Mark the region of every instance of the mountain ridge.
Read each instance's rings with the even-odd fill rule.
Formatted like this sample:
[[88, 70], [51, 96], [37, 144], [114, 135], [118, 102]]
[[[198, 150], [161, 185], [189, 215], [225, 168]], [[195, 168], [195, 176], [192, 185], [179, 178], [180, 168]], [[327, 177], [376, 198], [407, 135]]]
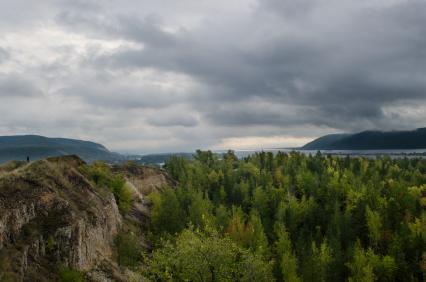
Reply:
[[369, 130], [351, 134], [347, 133], [335, 134], [331, 134], [320, 137], [304, 145], [299, 149], [306, 150], [367, 150], [416, 149], [426, 149], [426, 128], [419, 128], [414, 130], [389, 131]]
[[95, 142], [68, 138], [54, 138], [37, 135], [12, 135], [8, 136], [0, 136], [0, 164], [12, 160], [24, 160], [28, 157], [33, 160], [43, 159], [49, 157], [68, 155], [77, 155], [87, 162], [91, 162], [97, 160], [114, 161], [119, 160], [123, 157], [119, 154], [110, 151], [103, 145]]

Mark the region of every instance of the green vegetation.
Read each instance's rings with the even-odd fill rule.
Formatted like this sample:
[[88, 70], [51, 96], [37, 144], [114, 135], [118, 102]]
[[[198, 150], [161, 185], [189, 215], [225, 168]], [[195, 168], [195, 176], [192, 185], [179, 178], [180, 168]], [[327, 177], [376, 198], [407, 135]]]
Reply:
[[3, 249], [1, 250], [0, 251], [0, 281], [5, 282], [11, 282], [18, 281], [19, 279], [19, 275], [14, 271], [13, 266], [14, 266], [13, 262], [12, 253]]
[[46, 250], [48, 253], [52, 253], [55, 249], [57, 246], [57, 244], [53, 236], [50, 235], [47, 240], [46, 246]]
[[151, 260], [150, 258], [146, 274], [153, 281], [254, 281], [273, 281], [272, 269], [272, 265], [265, 262], [260, 256], [240, 247], [229, 238], [221, 238], [216, 233], [210, 234], [189, 229], [186, 229], [178, 235], [175, 243], [165, 242], [163, 247], [155, 251]]
[[185, 225], [185, 215], [183, 209], [182, 209], [174, 191], [170, 188], [168, 188], [162, 193], [154, 193], [150, 194], [150, 199], [153, 204], [151, 215], [151, 220], [154, 231], [159, 234], [166, 233], [173, 234], [183, 229]]
[[90, 165], [85, 165], [80, 168], [81, 172], [94, 182], [96, 186], [104, 188], [105, 187], [109, 189], [113, 194], [114, 196], [120, 211], [122, 214], [126, 214], [130, 210], [132, 203], [132, 195], [131, 191], [127, 185], [125, 179], [122, 175], [113, 173], [110, 168], [106, 163], [100, 162], [96, 162]]
[[76, 270], [65, 267], [61, 267], [59, 271], [59, 281], [62, 282], [81, 282], [85, 281], [82, 273]]
[[136, 267], [139, 263], [141, 259], [142, 250], [137, 236], [131, 232], [127, 232], [121, 231], [117, 236], [114, 241], [117, 251], [117, 261], [121, 266], [125, 266], [131, 268]]
[[179, 183], [177, 189], [168, 189], [150, 196], [152, 203], [152, 229], [155, 249], [146, 259], [146, 275], [155, 281], [274, 281], [423, 281], [426, 269], [426, 160], [380, 158], [375, 160], [363, 158], [342, 158], [320, 155], [308, 156], [298, 153], [259, 153], [241, 160], [237, 159], [233, 152], [229, 152], [220, 159], [211, 152], [198, 151], [192, 160], [174, 157], [166, 164], [166, 169]]

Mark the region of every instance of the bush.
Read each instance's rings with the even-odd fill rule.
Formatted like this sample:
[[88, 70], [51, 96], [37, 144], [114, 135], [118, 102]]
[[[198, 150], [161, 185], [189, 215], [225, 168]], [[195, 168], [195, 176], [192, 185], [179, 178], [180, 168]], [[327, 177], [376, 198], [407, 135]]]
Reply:
[[170, 188], [166, 188], [161, 194], [157, 192], [151, 193], [149, 196], [150, 201], [152, 202], [151, 217], [151, 224], [153, 231], [159, 234], [167, 233], [172, 234], [179, 232], [184, 228], [185, 224], [185, 214], [181, 206], [174, 190]]
[[82, 273], [79, 271], [65, 267], [61, 267], [59, 271], [59, 280], [62, 282], [82, 282], [84, 281], [84, 277]]
[[82, 167], [81, 171], [98, 186], [108, 188], [112, 192], [114, 196], [120, 211], [122, 214], [126, 214], [130, 210], [132, 202], [132, 194], [130, 188], [126, 184], [126, 180], [122, 175], [118, 174], [114, 174], [109, 167], [104, 163], [100, 162], [96, 162], [91, 165]]
[[130, 189], [127, 185], [128, 184], [125, 184], [115, 191], [114, 190], [114, 195], [116, 198], [117, 203], [118, 201], [118, 206], [121, 213], [126, 214], [130, 209], [132, 205], [132, 193]]
[[136, 267], [140, 261], [142, 252], [138, 238], [134, 234], [121, 232], [116, 237], [114, 242], [117, 250], [117, 260], [119, 265], [129, 267]]
[[46, 248], [48, 253], [52, 253], [55, 249], [57, 245], [57, 244], [53, 236], [49, 236], [47, 241]]
[[272, 264], [264, 259], [260, 256], [252, 253], [240, 247], [228, 238], [221, 238], [215, 233], [209, 234], [191, 230], [192, 229], [186, 229], [178, 235], [175, 243], [167, 242], [160, 248], [153, 251], [152, 258], [147, 258], [147, 268], [144, 270], [146, 275], [153, 281], [256, 281], [260, 282], [265, 281], [275, 281], [272, 271]]

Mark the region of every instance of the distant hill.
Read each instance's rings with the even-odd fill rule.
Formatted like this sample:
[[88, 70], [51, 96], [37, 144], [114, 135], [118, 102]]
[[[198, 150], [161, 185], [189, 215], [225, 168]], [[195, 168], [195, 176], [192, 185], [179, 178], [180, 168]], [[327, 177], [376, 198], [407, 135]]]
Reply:
[[51, 138], [35, 135], [24, 135], [20, 136], [0, 136], [0, 163], [1, 163], [11, 160], [26, 160], [27, 155], [32, 160], [42, 159], [47, 157], [69, 155], [73, 154], [77, 155], [86, 161], [91, 162], [95, 160], [116, 161], [122, 158], [119, 154], [111, 152], [102, 145], [94, 142], [62, 138]]
[[408, 149], [426, 149], [426, 128], [420, 128], [412, 131], [365, 131], [353, 134], [332, 134], [323, 136], [303, 146], [301, 149], [310, 150], [363, 150]]

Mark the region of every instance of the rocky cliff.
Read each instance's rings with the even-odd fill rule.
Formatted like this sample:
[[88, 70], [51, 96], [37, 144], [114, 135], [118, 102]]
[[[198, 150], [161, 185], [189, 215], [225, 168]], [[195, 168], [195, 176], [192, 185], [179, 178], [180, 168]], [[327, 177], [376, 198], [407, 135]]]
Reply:
[[0, 281], [49, 281], [57, 279], [56, 273], [59, 267], [63, 266], [84, 271], [93, 271], [106, 265], [113, 265], [111, 261], [113, 255], [112, 242], [120, 227], [122, 219], [113, 196], [110, 192], [96, 187], [79, 172], [79, 168], [84, 162], [77, 157], [69, 156], [38, 161], [29, 164], [23, 163], [12, 163], [0, 168]]
[[150, 249], [150, 245], [145, 236], [146, 231], [149, 230], [150, 220], [150, 210], [151, 204], [147, 196], [152, 192], [162, 191], [166, 187], [173, 187], [177, 184], [166, 172], [166, 171], [155, 167], [143, 166], [132, 162], [124, 165], [116, 165], [112, 168], [114, 172], [122, 175], [126, 177], [128, 187], [132, 190], [133, 200], [132, 208], [126, 218], [133, 222], [137, 222], [139, 227], [141, 236], [140, 235], [141, 245], [146, 249]]
[[[78, 270], [87, 281], [127, 281], [134, 273], [122, 265], [118, 266], [120, 254], [118, 245], [114, 244], [115, 240], [124, 234], [130, 234], [136, 239], [135, 248], [140, 250], [149, 249], [150, 245], [146, 238], [150, 223], [150, 204], [147, 198], [148, 194], [176, 184], [164, 170], [130, 163], [124, 165], [104, 166], [110, 174], [125, 178], [126, 187], [130, 188], [133, 197], [130, 210], [121, 215], [111, 188], [96, 185], [93, 176], [97, 174], [96, 165], [87, 166], [78, 156], [64, 156], [27, 163], [14, 161], [0, 166], [0, 281], [58, 281], [60, 269]], [[92, 167], [94, 174], [88, 173]]]

